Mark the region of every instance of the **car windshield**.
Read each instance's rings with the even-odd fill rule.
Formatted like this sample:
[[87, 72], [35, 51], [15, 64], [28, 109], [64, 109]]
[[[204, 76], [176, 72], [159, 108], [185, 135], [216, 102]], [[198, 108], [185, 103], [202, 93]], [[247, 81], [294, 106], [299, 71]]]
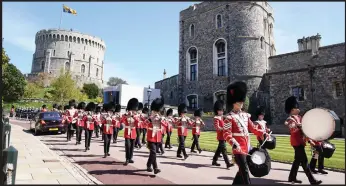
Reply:
[[61, 117], [60, 113], [56, 112], [43, 112], [45, 113], [40, 113], [40, 116], [38, 116], [42, 119], [57, 119], [61, 118]]

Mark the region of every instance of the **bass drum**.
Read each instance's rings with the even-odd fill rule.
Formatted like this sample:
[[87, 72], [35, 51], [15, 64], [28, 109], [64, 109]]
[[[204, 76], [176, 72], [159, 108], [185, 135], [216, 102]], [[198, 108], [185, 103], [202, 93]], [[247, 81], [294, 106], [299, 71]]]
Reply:
[[120, 126], [119, 130], [123, 130], [124, 126], [124, 124], [120, 124]]
[[334, 153], [335, 149], [336, 149], [334, 144], [327, 142], [328, 141], [323, 141], [321, 145], [322, 149], [323, 153], [322, 151], [324, 157], [327, 158], [331, 158]]
[[262, 177], [268, 175], [270, 171], [271, 167], [271, 159], [268, 153], [265, 149], [253, 148], [249, 151], [249, 156], [246, 157], [249, 169], [251, 174], [255, 177]]
[[269, 139], [263, 144], [262, 148], [266, 149], [270, 149], [271, 150], [275, 149], [276, 145], [276, 137], [273, 135], [269, 135]]

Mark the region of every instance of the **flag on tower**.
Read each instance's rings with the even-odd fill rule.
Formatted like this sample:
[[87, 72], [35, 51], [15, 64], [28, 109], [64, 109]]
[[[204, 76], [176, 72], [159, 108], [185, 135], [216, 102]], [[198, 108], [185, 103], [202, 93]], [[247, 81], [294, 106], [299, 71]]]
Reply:
[[63, 5], [63, 12], [75, 15], [77, 15], [77, 11], [65, 5]]

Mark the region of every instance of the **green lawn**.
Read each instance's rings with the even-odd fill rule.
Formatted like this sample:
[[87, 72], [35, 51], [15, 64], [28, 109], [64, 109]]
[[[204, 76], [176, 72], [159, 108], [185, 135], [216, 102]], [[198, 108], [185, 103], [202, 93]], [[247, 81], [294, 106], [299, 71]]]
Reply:
[[[275, 150], [269, 150], [269, 153], [272, 159], [273, 160], [283, 162], [292, 162], [294, 157], [294, 152], [293, 148], [290, 144], [289, 136], [276, 136], [277, 144]], [[330, 142], [337, 146], [333, 156], [329, 159], [325, 159], [325, 167], [337, 169], [345, 170], [345, 140], [331, 140]], [[202, 150], [215, 152], [216, 148], [217, 148], [218, 142], [216, 139], [216, 132], [210, 131], [205, 132], [201, 132], [200, 141], [200, 145]], [[189, 134], [186, 140], [186, 147], [190, 147], [192, 143], [192, 137], [191, 130], [189, 130]], [[174, 130], [171, 141], [174, 145], [177, 145], [177, 132], [178, 131]], [[255, 136], [251, 135], [251, 146], [257, 146], [257, 140]], [[311, 157], [310, 145], [307, 143], [306, 149], [306, 153], [308, 156], [309, 162]], [[119, 134], [119, 136], [123, 136], [123, 129]], [[228, 146], [228, 151], [230, 154], [230, 146]]]

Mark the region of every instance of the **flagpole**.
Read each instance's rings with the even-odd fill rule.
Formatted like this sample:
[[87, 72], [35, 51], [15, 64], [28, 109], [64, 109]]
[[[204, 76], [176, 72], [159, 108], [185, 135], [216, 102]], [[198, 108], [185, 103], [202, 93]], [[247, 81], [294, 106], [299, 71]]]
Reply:
[[60, 29], [62, 21], [62, 19], [63, 11], [61, 11], [60, 21], [59, 25], [59, 29]]

